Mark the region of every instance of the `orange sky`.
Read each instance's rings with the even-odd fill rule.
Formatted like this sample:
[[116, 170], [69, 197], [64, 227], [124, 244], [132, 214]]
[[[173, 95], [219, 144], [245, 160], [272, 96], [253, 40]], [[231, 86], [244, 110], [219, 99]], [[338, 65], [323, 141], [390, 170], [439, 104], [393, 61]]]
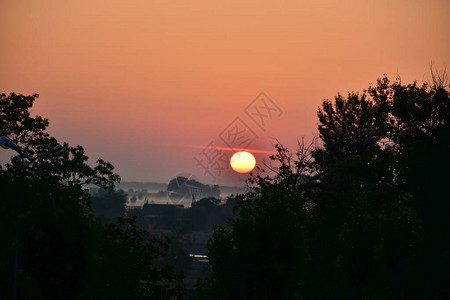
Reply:
[[[226, 147], [217, 136], [238, 116], [259, 136], [250, 148], [270, 150], [275, 137], [293, 148], [298, 137], [310, 138], [316, 132], [318, 107], [324, 98], [331, 98], [339, 92], [362, 90], [386, 73], [393, 78], [400, 73], [403, 82], [428, 80], [430, 61], [439, 69], [450, 62], [450, 1], [440, 1], [164, 1], [3, 1], [0, 6], [0, 92], [40, 93], [34, 112], [49, 118], [51, 124], [48, 130], [60, 140], [83, 145], [92, 160], [101, 157], [112, 162], [124, 180], [165, 182], [179, 173], [190, 172], [206, 182], [212, 183], [212, 178], [205, 176], [194, 160], [201, 149], [189, 145], [205, 145], [214, 140], [218, 146]], [[247, 118], [243, 110], [262, 90], [284, 111], [281, 116], [271, 121], [264, 132]], [[244, 177], [228, 173], [218, 177], [215, 183], [239, 183]], [[269, 154], [256, 154], [258, 162]]]

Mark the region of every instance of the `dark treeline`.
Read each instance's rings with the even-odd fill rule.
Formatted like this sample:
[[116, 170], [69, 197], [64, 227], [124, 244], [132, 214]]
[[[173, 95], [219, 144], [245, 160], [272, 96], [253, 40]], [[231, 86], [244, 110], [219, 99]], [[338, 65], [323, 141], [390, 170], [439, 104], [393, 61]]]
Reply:
[[[233, 209], [237, 202], [236, 197], [232, 195], [223, 201], [218, 197], [220, 190], [214, 186], [212, 187], [193, 180], [186, 181], [184, 177], [177, 177], [169, 181], [167, 186], [167, 190], [174, 195], [168, 200], [172, 200], [176, 203], [156, 204], [151, 198], [147, 198], [146, 203], [141, 206], [127, 206], [127, 200], [129, 197], [129, 191], [117, 190], [109, 190], [101, 188], [90, 189], [92, 212], [96, 221], [105, 224], [117, 223], [117, 217], [135, 217], [139, 227], [148, 230], [167, 230], [172, 231], [176, 236], [199, 231], [212, 231], [214, 226], [218, 225], [222, 225], [226, 226], [229, 219], [233, 217]], [[207, 187], [202, 191], [201, 195], [215, 195], [203, 197], [197, 200], [191, 191], [183, 184], [178, 188], [174, 188], [172, 183], [177, 180], [190, 183], [194, 187], [200, 186]], [[177, 204], [178, 199], [190, 199], [190, 207], [185, 208], [183, 204]], [[134, 195], [137, 194], [143, 190], [138, 190]]]
[[434, 75], [434, 83], [419, 86], [415, 83], [406, 85], [383, 78], [362, 94], [349, 93], [347, 97], [338, 95], [333, 102], [324, 101], [318, 113], [320, 145], [299, 143], [298, 151], [293, 153], [281, 145], [276, 146], [278, 154], [271, 157], [273, 164], [260, 169], [249, 181], [254, 187], [253, 192], [247, 194], [239, 207], [238, 217], [231, 221], [232, 228], [217, 227], [208, 244], [212, 275], [198, 285], [198, 299], [450, 299], [450, 263], [449, 172], [450, 164], [450, 100], [446, 77]]
[[141, 207], [126, 207], [126, 195], [122, 190], [114, 191], [100, 189], [92, 195], [92, 212], [95, 220], [100, 223], [105, 224], [112, 224], [117, 223], [117, 217], [136, 217], [137, 225], [141, 228], [148, 230], [168, 230], [177, 235], [181, 235], [195, 232], [212, 231], [215, 225], [229, 226], [226, 222], [234, 216], [233, 210], [238, 201], [233, 195], [229, 196], [223, 204], [221, 199], [213, 197], [206, 197], [192, 203], [190, 207], [185, 208], [170, 204], [159, 204], [149, 203], [145, 204]]
[[[59, 155], [47, 155], [58, 142], [46, 132], [49, 121], [39, 116], [31, 117], [30, 110], [39, 95], [25, 96], [12, 93], [8, 95], [0, 94], [0, 136], [7, 136], [14, 144], [3, 145], [23, 153], [12, 157], [10, 162], [0, 168], [1, 213], [0, 282], [0, 299], [159, 299], [182, 298], [186, 291], [181, 284], [183, 275], [162, 259], [166, 254], [170, 244], [167, 238], [155, 236], [137, 226], [135, 218], [120, 217], [116, 223], [98, 222], [92, 213], [92, 199], [88, 187], [93, 184], [106, 190], [104, 194], [117, 196], [120, 202], [122, 194], [108, 193], [120, 179], [111, 164], [99, 158], [95, 166], [91, 166], [82, 146], [72, 147], [65, 143], [65, 151]], [[109, 214], [120, 214], [121, 205], [109, 207]]]
[[[178, 259], [186, 254], [182, 244], [154, 232], [169, 229], [181, 236], [215, 227], [207, 246], [211, 271], [206, 278], [198, 278], [194, 299], [450, 299], [450, 239], [448, 173], [450, 166], [450, 110], [449, 87], [444, 75], [433, 74], [433, 83], [403, 85], [399, 80], [392, 82], [384, 77], [361, 94], [349, 93], [346, 97], [339, 95], [332, 101], [324, 101], [318, 113], [320, 139], [308, 144], [299, 142], [297, 151], [291, 151], [280, 144], [276, 145], [277, 154], [271, 156], [271, 163], [258, 168], [249, 178], [250, 191], [221, 204], [215, 197], [200, 199], [190, 208], [179, 213], [173, 208], [165, 218], [152, 219], [153, 213], [144, 220], [145, 207], [125, 210], [126, 193], [112, 190], [120, 179], [112, 165], [100, 159], [95, 166], [90, 166], [81, 146], [74, 147], [64, 144], [66, 151], [61, 155], [42, 155], [58, 143], [45, 131], [49, 121], [40, 117], [31, 117], [29, 111], [37, 96], [0, 95], [1, 136], [7, 136], [27, 155], [37, 159], [44, 175], [22, 155], [16, 155], [0, 171], [2, 234], [0, 252], [1, 298], [66, 299], [179, 299], [187, 296], [181, 271], [186, 263]], [[93, 197], [86, 187], [93, 184], [101, 188]]]

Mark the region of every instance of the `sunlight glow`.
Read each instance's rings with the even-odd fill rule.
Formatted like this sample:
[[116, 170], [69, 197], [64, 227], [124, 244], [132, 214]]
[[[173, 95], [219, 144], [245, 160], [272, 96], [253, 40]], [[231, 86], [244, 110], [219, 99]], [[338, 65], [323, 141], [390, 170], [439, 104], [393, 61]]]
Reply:
[[237, 152], [231, 157], [230, 164], [233, 170], [239, 173], [246, 173], [251, 172], [254, 168], [256, 164], [256, 160], [254, 156], [251, 153], [243, 151], [244, 152]]

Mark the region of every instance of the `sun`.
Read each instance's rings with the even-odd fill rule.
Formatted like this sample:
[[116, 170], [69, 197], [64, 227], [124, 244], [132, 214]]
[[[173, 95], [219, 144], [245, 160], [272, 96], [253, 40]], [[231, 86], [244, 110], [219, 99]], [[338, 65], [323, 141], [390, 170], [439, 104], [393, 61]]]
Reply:
[[243, 151], [245, 152], [237, 152], [232, 156], [230, 160], [230, 164], [233, 170], [239, 173], [247, 173], [251, 172], [254, 168], [256, 164], [256, 162], [255, 158], [251, 153], [247, 152]]

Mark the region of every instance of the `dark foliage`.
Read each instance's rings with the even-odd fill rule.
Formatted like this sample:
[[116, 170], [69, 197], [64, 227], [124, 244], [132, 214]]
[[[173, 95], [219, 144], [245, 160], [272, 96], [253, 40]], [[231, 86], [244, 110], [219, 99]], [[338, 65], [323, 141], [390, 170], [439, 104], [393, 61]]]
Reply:
[[[41, 299], [137, 299], [147, 297], [154, 299], [182, 298], [184, 291], [180, 284], [183, 276], [166, 264], [156, 264], [157, 259], [163, 255], [168, 248], [168, 241], [155, 238], [135, 226], [135, 219], [120, 219], [118, 225], [103, 225], [95, 222], [91, 213], [91, 197], [86, 186], [92, 183], [103, 189], [100, 198], [108, 193], [121, 178], [113, 172], [114, 166], [100, 158], [92, 168], [81, 146], [72, 147], [65, 143], [62, 155], [46, 155], [58, 142], [46, 132], [49, 120], [29, 114], [37, 95], [25, 96], [12, 93], [8, 96], [0, 93], [0, 136], [8, 136], [25, 154], [11, 157], [11, 162], [0, 168], [0, 188], [3, 197], [0, 205], [1, 229], [0, 266], [0, 298]], [[118, 193], [121, 206], [112, 213], [123, 214], [123, 195]], [[24, 156], [35, 157], [37, 164], [31, 164]]]
[[218, 185], [211, 186], [200, 182], [196, 180], [181, 176], [178, 176], [169, 181], [167, 188], [168, 193], [170, 197], [174, 199], [181, 198], [185, 198], [189, 199], [196, 195], [198, 199], [199, 198], [210, 197], [220, 197], [220, 190]]
[[106, 224], [116, 222], [118, 217], [124, 217], [126, 210], [126, 206], [127, 196], [123, 190], [113, 190], [99, 189], [93, 194], [92, 199], [92, 203], [91, 207], [97, 221]]
[[299, 144], [298, 152], [292, 153], [280, 144], [276, 145], [277, 154], [271, 157], [273, 163], [262, 168], [248, 180], [254, 190], [243, 197], [238, 208], [238, 217], [230, 221], [231, 228], [217, 227], [209, 244], [209, 254], [212, 272], [210, 277], [199, 283], [196, 297], [203, 299], [449, 299], [450, 295], [446, 283], [450, 282], [450, 237], [448, 182], [447, 172], [450, 166], [450, 107], [449, 90], [444, 75], [434, 75], [434, 83], [420, 86], [416, 83], [404, 85], [398, 80], [391, 83], [386, 77], [379, 79], [376, 86], [370, 87], [362, 95], [351, 93], [345, 98], [338, 94], [334, 102], [325, 100], [318, 112], [321, 146]]

